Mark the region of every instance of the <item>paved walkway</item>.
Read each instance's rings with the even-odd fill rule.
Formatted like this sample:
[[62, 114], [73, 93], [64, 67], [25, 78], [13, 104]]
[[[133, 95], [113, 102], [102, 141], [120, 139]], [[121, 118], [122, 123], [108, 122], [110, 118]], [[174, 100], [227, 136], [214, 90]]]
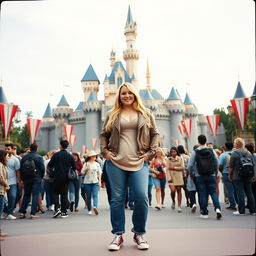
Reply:
[[192, 214], [189, 208], [183, 206], [183, 212], [180, 214], [170, 208], [171, 202], [168, 194], [166, 200], [166, 208], [158, 211], [153, 208], [149, 208], [149, 213], [146, 237], [150, 244], [150, 249], [147, 251], [139, 251], [132, 240], [132, 234], [130, 230], [132, 226], [131, 220], [132, 210], [126, 210], [126, 232], [124, 236], [125, 243], [119, 252], [109, 252], [106, 247], [112, 239], [112, 234], [108, 231], [111, 229], [109, 219], [109, 209], [106, 199], [105, 191], [100, 191], [100, 214], [97, 216], [88, 216], [81, 204], [79, 213], [71, 213], [69, 217], [64, 219], [59, 218], [55, 219], [52, 218], [52, 212], [47, 212], [44, 214], [40, 214], [40, 219], [34, 220], [29, 219], [5, 220], [1, 220], [1, 229], [9, 234], [5, 241], [1, 242], [1, 255], [6, 256], [38, 256], [45, 255], [50, 256], [54, 255], [69, 256], [73, 254], [77, 255], [90, 255], [94, 256], [117, 255], [131, 256], [142, 255], [180, 256], [187, 255], [203, 256], [236, 255], [252, 255], [255, 250], [255, 217], [250, 215], [242, 216], [235, 216], [229, 211], [225, 209], [226, 205], [222, 203], [223, 220], [217, 220], [211, 204], [209, 207], [209, 219], [199, 219], [199, 213]]

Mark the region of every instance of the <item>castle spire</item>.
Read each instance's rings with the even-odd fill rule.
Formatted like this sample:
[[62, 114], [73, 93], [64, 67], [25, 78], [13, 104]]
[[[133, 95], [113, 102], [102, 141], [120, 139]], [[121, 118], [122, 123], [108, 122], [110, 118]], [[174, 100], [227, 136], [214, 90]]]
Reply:
[[146, 75], [147, 85], [146, 83], [146, 88], [150, 91], [152, 91], [152, 86], [151, 88], [150, 80], [151, 76], [149, 66], [149, 62], [147, 61]]

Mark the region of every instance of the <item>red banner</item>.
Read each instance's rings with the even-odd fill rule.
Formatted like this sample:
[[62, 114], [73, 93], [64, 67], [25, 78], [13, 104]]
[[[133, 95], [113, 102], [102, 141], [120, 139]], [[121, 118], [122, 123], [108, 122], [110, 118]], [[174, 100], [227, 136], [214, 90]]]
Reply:
[[77, 136], [73, 135], [71, 135], [70, 140], [71, 148], [73, 149], [75, 143], [77, 138]]
[[41, 121], [42, 120], [34, 119], [27, 119], [28, 132], [29, 132], [31, 143], [33, 143], [34, 142], [38, 132]]
[[206, 118], [207, 122], [210, 129], [212, 135], [215, 136], [216, 136], [218, 130], [220, 117], [220, 114], [217, 114], [209, 116], [207, 114]]
[[2, 122], [4, 133], [4, 137], [7, 138], [8, 133], [10, 129], [12, 122], [13, 119], [18, 109], [18, 107], [17, 105], [9, 104], [0, 104], [0, 117]]
[[192, 130], [192, 119], [184, 119], [186, 120], [181, 120], [181, 124], [185, 133], [187, 136], [189, 138], [191, 134]]
[[66, 137], [66, 140], [70, 142], [72, 141], [70, 141], [71, 137], [72, 133], [73, 133], [74, 127], [73, 125], [64, 125], [64, 133]]
[[97, 145], [97, 138], [92, 138], [91, 140], [93, 150], [94, 149], [95, 149]]

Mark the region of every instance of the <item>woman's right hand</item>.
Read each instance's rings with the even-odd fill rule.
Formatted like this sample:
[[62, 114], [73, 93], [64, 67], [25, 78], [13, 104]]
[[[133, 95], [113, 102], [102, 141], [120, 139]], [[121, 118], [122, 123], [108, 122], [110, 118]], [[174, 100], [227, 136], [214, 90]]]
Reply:
[[106, 160], [110, 160], [112, 158], [116, 156], [113, 152], [109, 151], [106, 155], [105, 159], [106, 157]]

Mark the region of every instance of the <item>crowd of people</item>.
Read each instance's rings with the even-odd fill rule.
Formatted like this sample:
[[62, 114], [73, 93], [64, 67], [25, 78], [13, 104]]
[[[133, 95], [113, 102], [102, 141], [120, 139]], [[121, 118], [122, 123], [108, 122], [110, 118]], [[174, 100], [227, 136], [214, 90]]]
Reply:
[[[194, 146], [192, 152], [188, 152], [184, 146], [172, 147], [168, 150], [158, 147], [158, 133], [154, 118], [148, 110], [144, 107], [136, 90], [128, 82], [119, 87], [115, 104], [107, 117], [100, 135], [101, 153], [89, 151], [82, 157], [79, 152], [68, 152], [69, 141], [65, 140], [60, 141], [59, 149], [50, 151], [43, 157], [37, 154], [37, 143], [32, 143], [29, 149], [17, 151], [17, 146], [11, 143], [5, 144], [5, 150], [0, 150], [0, 213], [1, 219], [14, 220], [18, 218], [23, 219], [28, 217], [28, 207], [30, 203], [29, 218], [34, 219], [39, 218], [38, 212], [44, 213], [46, 210], [53, 211], [53, 218], [61, 217], [66, 218], [70, 212], [79, 212], [79, 200], [83, 200], [88, 215], [99, 215], [98, 200], [99, 189], [105, 186], [108, 196], [112, 228], [114, 238], [107, 248], [112, 251], [119, 250], [124, 241], [122, 235], [125, 231], [125, 207], [133, 210], [133, 238], [139, 250], [145, 250], [149, 248], [149, 244], [143, 236], [146, 232], [145, 228], [148, 214], [148, 207], [154, 207], [157, 212], [165, 208], [166, 190], [169, 186], [171, 202], [171, 209], [179, 213], [183, 212], [182, 196], [185, 196], [186, 207], [190, 207], [193, 215], [198, 208], [200, 218], [208, 219], [208, 204], [211, 197], [217, 220], [222, 218], [221, 206], [219, 200], [219, 182], [223, 180], [225, 201], [228, 205], [225, 209], [233, 211], [233, 214], [243, 216], [248, 208], [250, 214], [256, 216], [256, 155], [253, 144], [246, 144], [242, 138], [237, 138], [232, 142], [226, 142], [224, 146], [219, 149], [213, 149], [212, 143], [207, 143], [207, 138], [203, 135], [198, 135], [198, 144]], [[152, 205], [152, 191], [155, 187], [155, 205]], [[1, 231], [0, 238], [2, 241], [7, 234]]]

